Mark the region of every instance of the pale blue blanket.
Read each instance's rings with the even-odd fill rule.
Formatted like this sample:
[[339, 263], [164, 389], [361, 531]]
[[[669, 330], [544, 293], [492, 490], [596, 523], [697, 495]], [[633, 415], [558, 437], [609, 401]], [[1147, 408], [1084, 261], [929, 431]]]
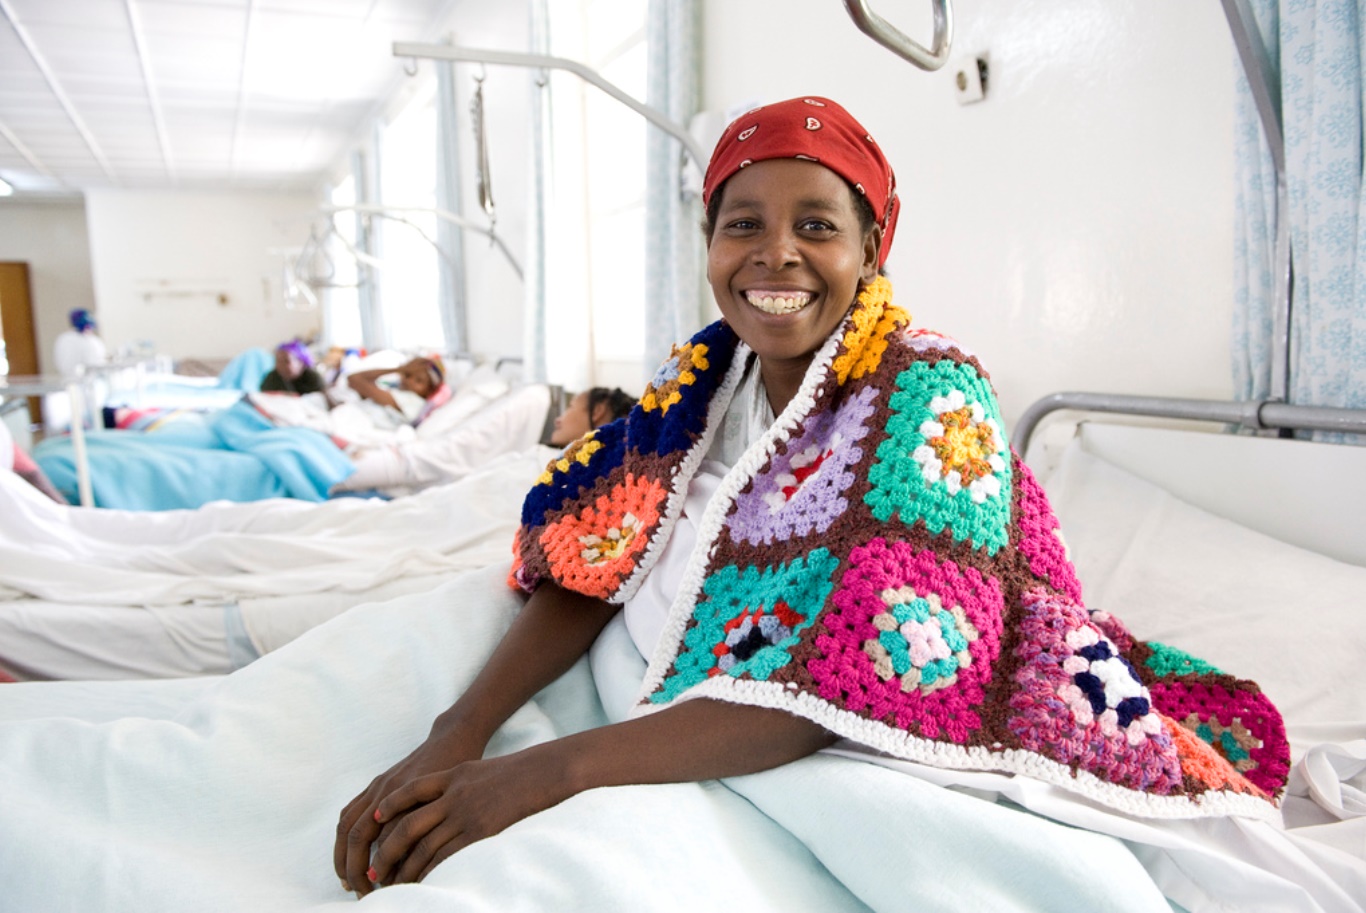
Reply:
[[[101, 431], [88, 433], [86, 441], [95, 506], [134, 510], [160, 510], [198, 507], [213, 500], [251, 501], [282, 497], [322, 502], [332, 487], [355, 471], [352, 463], [325, 434], [305, 428], [276, 428], [244, 399], [229, 408], [199, 418], [176, 421], [155, 432]], [[47, 439], [34, 448], [33, 456], [57, 488], [74, 504], [78, 499], [76, 465], [70, 437]]]

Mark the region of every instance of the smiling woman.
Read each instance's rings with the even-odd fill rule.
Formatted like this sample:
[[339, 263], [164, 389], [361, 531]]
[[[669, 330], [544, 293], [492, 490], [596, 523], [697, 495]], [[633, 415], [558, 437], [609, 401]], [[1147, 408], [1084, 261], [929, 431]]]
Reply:
[[[1140, 672], [1141, 645], [1113, 618], [1088, 614], [1043, 492], [1008, 448], [995, 395], [979, 361], [950, 338], [912, 327], [880, 271], [895, 231], [898, 207], [892, 170], [871, 137], [841, 106], [808, 96], [751, 111], [724, 132], [706, 175], [710, 282], [724, 318], [676, 349], [627, 418], [586, 433], [549, 466], [524, 502], [511, 579], [530, 596], [481, 671], [410, 755], [374, 779], [339, 815], [333, 861], [344, 884], [364, 895], [378, 886], [420, 880], [447, 857], [593, 787], [698, 781], [762, 771], [796, 761], [844, 737], [868, 752], [939, 767], [1025, 776], [1139, 817], [1271, 817], [1286, 774], [1285, 741], [1276, 711], [1252, 683], [1237, 683], [1242, 720], [1254, 720], [1263, 753], [1238, 769], [1199, 738], [1220, 699], [1187, 712], [1216, 682], [1198, 659]], [[634, 710], [621, 720], [498, 757], [484, 757], [492, 735], [522, 704], [569, 669], [618, 615], [647, 668]]]

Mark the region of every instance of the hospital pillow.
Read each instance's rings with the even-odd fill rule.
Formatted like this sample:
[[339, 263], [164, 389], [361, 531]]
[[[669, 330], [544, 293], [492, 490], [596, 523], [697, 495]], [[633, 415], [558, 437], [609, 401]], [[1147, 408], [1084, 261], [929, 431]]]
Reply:
[[1171, 645], [1209, 661], [1224, 671], [1257, 681], [1285, 716], [1294, 758], [1343, 724], [1360, 738], [1366, 717], [1366, 570], [1287, 544], [1192, 506], [1159, 488], [1085, 452], [1075, 441], [1046, 485], [1082, 584], [1086, 605], [1116, 614], [1138, 637]]

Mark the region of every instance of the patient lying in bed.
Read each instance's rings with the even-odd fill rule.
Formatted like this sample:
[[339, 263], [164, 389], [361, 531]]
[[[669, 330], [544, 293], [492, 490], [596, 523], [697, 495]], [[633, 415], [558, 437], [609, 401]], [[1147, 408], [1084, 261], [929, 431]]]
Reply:
[[10, 471], [31, 485], [47, 497], [60, 504], [68, 503], [26, 451], [14, 440], [8, 427], [4, 422], [0, 420], [0, 472]]

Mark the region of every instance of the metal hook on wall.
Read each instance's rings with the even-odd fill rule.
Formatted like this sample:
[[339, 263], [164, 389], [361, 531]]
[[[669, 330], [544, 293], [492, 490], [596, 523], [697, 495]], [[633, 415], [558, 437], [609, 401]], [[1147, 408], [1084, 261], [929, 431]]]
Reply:
[[411, 57], [406, 59], [403, 66], [403, 70], [406, 75], [410, 77], [415, 77], [418, 73], [418, 61], [414, 58]]

